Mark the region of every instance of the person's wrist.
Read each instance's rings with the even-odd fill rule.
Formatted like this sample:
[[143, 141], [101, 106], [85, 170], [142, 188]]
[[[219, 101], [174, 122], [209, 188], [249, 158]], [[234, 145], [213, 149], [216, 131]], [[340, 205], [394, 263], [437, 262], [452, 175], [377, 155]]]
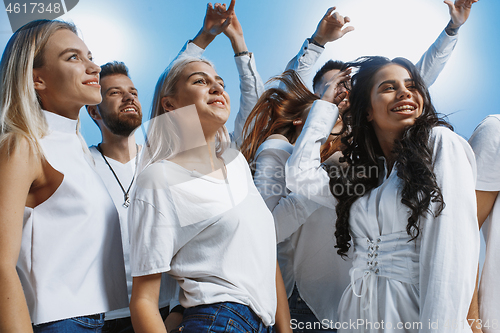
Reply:
[[195, 37], [192, 41], [195, 44], [199, 47], [203, 49], [207, 49], [205, 48], [214, 40], [216, 36], [209, 33], [202, 28]]
[[320, 37], [319, 37], [314, 34], [308, 39], [309, 41], [309, 42], [320, 47], [324, 48], [326, 41]]
[[454, 36], [458, 34], [458, 31], [461, 25], [458, 25], [454, 24], [452, 20], [450, 20], [445, 29], [445, 32], [450, 36]]
[[243, 38], [238, 38], [240, 39], [231, 40], [231, 44], [235, 55], [244, 52], [248, 52], [248, 49], [245, 42]]

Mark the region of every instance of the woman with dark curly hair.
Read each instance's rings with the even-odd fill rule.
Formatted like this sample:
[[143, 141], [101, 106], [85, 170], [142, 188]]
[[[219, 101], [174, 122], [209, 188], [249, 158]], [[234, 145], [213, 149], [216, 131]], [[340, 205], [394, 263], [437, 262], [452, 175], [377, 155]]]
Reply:
[[431, 102], [429, 93], [413, 64], [404, 58], [363, 57], [345, 66], [357, 71], [352, 80], [352, 90], [349, 97], [350, 108], [341, 115], [344, 126], [342, 131], [343, 155], [347, 166], [325, 170], [320, 166], [319, 147], [325, 140], [338, 116], [338, 107], [323, 103], [313, 106], [286, 169], [287, 187], [328, 206], [336, 204], [337, 219], [335, 235], [339, 254], [345, 256], [350, 247], [354, 245], [353, 266], [350, 271], [351, 284], [345, 291], [339, 306], [339, 332], [381, 332], [386, 330], [406, 332], [470, 332], [467, 315], [474, 289], [479, 250], [479, 243], [474, 192], [475, 180], [475, 162], [473, 152], [465, 140], [454, 133], [449, 124], [439, 118]]

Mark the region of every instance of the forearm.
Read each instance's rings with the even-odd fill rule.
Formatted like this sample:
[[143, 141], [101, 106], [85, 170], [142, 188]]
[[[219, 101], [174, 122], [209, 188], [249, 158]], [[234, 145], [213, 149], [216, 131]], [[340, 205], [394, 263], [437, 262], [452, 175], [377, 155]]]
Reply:
[[330, 191], [328, 174], [321, 165], [320, 147], [326, 140], [338, 117], [338, 109], [335, 105], [325, 101], [319, 100], [314, 102], [303, 129], [295, 144], [293, 153], [288, 160], [286, 164], [286, 185], [291, 191], [301, 195], [320, 204], [331, 208], [335, 208], [335, 200]]
[[290, 320], [291, 320], [286, 290], [284, 284], [281, 273], [278, 263], [276, 265], [276, 280], [277, 302], [277, 306], [275, 324], [275, 328], [277, 333], [293, 332], [290, 326]]
[[153, 274], [133, 278], [133, 282], [132, 295], [129, 308], [130, 308], [132, 324], [135, 332], [140, 333], [166, 333], [166, 328], [159, 311], [158, 304], [161, 279], [161, 274]]
[[216, 36], [211, 34], [207, 32], [202, 28], [195, 37], [192, 41], [194, 44], [203, 49], [207, 49], [205, 48], [214, 40]]
[[[310, 44], [308, 38], [302, 45], [300, 50], [296, 56], [290, 60], [285, 69], [286, 70], [292, 70], [296, 71], [299, 76], [306, 85], [309, 81], [313, 72], [313, 68], [319, 58], [323, 52], [324, 48], [311, 43]], [[280, 87], [284, 87], [282, 83], [280, 83]]]
[[480, 320], [479, 313], [478, 292], [478, 288], [477, 288], [479, 277], [479, 268], [478, 271], [476, 279], [476, 285], [471, 303], [467, 317], [467, 319], [474, 333], [481, 333], [482, 331], [481, 326], [477, 324], [480, 323], [479, 318]]
[[183, 314], [179, 312], [171, 312], [166, 318], [164, 323], [167, 330], [168, 333], [180, 325], [183, 319]]
[[248, 52], [248, 48], [247, 48], [245, 40], [243, 35], [237, 35], [229, 37], [235, 55], [239, 54], [242, 52]]
[[275, 222], [277, 239], [277, 243], [282, 242], [296, 232], [303, 224], [307, 222], [309, 218], [318, 208], [322, 207], [322, 205], [293, 192], [285, 197], [281, 198], [276, 206], [272, 211]]
[[0, 270], [0, 332], [10, 333], [27, 332], [32, 332], [32, 327], [29, 312], [20, 280], [15, 268], [10, 267], [4, 268], [3, 266]]
[[454, 49], [458, 40], [457, 36], [448, 34], [445, 29], [438, 37], [435, 41], [422, 56], [416, 66], [425, 82], [428, 87], [432, 85], [444, 68]]
[[[253, 54], [245, 54], [245, 55], [234, 57], [239, 75], [240, 85], [240, 108], [235, 120], [233, 136], [237, 146], [240, 147], [244, 139], [243, 136], [243, 128], [247, 119], [257, 102], [259, 98], [265, 89], [264, 84], [257, 70], [255, 59]], [[249, 132], [253, 130], [251, 125], [248, 129]]]
[[166, 333], [166, 328], [161, 317], [158, 307], [158, 303], [145, 298], [135, 297], [132, 293], [132, 298], [130, 304], [130, 308], [131, 316], [133, 327], [135, 332], [140, 333]]

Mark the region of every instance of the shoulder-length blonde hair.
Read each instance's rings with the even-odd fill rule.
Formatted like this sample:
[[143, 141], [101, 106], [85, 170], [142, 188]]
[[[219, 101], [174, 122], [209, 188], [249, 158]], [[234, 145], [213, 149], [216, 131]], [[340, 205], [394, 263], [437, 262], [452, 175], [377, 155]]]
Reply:
[[57, 30], [67, 29], [77, 34], [76, 28], [73, 24], [57, 20], [35, 20], [18, 29], [11, 37], [4, 50], [0, 64], [0, 147], [9, 141], [9, 151], [13, 150], [21, 138], [25, 138], [34, 152], [43, 155], [40, 145], [38, 140], [47, 134], [47, 125], [39, 98], [34, 88], [33, 69], [39, 68], [44, 65], [44, 50], [48, 40]]
[[[195, 62], [202, 62], [214, 67], [212, 63], [205, 59], [189, 56], [182, 56], [172, 62], [162, 74], [156, 84], [150, 116], [145, 147], [145, 152], [142, 157], [141, 166], [143, 168], [157, 161], [170, 158], [178, 152], [180, 145], [180, 137], [176, 132], [176, 128], [169, 117], [158, 117], [166, 113], [162, 105], [162, 98], [169, 96], [176, 96], [177, 92], [177, 84], [185, 67], [189, 64]], [[216, 135], [216, 153], [219, 158], [229, 145], [230, 140], [228, 132], [224, 125], [218, 131]]]

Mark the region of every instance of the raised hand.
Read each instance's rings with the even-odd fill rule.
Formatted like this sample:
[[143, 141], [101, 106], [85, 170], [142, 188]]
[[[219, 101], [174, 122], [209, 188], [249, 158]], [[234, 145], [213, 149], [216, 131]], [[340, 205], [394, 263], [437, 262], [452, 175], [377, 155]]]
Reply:
[[456, 30], [466, 22], [469, 16], [471, 9], [473, 3], [478, 2], [478, 0], [456, 0], [454, 3], [450, 0], [445, 0], [444, 3], [448, 6], [450, 14], [451, 20], [449, 28]]
[[344, 82], [348, 82], [351, 78], [350, 76], [351, 72], [350, 68], [346, 69], [337, 73], [332, 77], [330, 81], [325, 84], [324, 89], [321, 93], [321, 99], [332, 103], [338, 106], [348, 95], [348, 91], [343, 86]]
[[323, 45], [327, 43], [338, 39], [344, 36], [345, 34], [354, 30], [354, 27], [345, 25], [350, 22], [350, 17], [344, 17], [337, 12], [333, 12], [337, 7], [330, 7], [319, 23], [316, 30], [312, 36], [312, 37], [318, 44]]
[[231, 14], [231, 21], [229, 25], [225, 28], [224, 33], [230, 40], [232, 45], [233, 50], [235, 54], [238, 54], [245, 51], [248, 51], [245, 41], [242, 27], [237, 18], [236, 13]]
[[213, 41], [216, 36], [226, 29], [231, 22], [231, 16], [234, 12], [235, 0], [231, 0], [229, 8], [227, 10], [225, 4], [216, 3], [214, 7], [210, 2], [207, 6], [207, 9], [202, 28], [200, 30], [197, 35], [193, 38], [192, 42], [201, 48], [204, 49]]
[[203, 25], [203, 31], [215, 37], [216, 36], [225, 30], [227, 26], [231, 23], [231, 18], [234, 11], [235, 0], [231, 0], [228, 10], [225, 4], [216, 3], [213, 7], [211, 3], [208, 3]]
[[243, 31], [242, 27], [237, 18], [236, 13], [235, 15], [234, 11], [230, 18], [231, 20], [223, 32], [230, 40], [232, 40], [238, 37], [242, 37], [243, 35]]

